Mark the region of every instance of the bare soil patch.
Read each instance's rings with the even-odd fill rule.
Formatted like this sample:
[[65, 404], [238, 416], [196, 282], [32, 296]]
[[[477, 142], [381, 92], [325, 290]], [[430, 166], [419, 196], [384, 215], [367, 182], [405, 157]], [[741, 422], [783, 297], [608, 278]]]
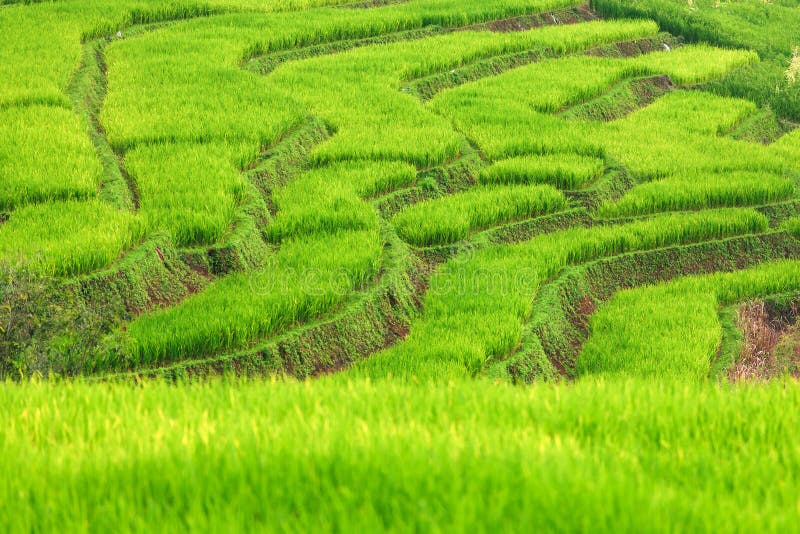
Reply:
[[777, 312], [763, 301], [750, 303], [740, 307], [737, 325], [743, 334], [744, 340], [742, 352], [738, 360], [729, 372], [729, 378], [734, 381], [757, 380], [766, 381], [788, 375], [800, 378], [800, 329], [797, 322], [798, 303], [794, 304], [789, 314]]

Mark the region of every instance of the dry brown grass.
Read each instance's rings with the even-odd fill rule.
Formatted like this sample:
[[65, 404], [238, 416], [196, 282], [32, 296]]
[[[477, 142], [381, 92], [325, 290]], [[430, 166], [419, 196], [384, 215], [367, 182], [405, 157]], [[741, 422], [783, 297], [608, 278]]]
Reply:
[[789, 374], [799, 378], [798, 369], [800, 365], [800, 331], [797, 322], [791, 323], [782, 317], [771, 315], [764, 302], [753, 302], [741, 307], [737, 324], [743, 334], [744, 343], [741, 355], [729, 373], [729, 378], [734, 381], [753, 380], [769, 380], [782, 377]]

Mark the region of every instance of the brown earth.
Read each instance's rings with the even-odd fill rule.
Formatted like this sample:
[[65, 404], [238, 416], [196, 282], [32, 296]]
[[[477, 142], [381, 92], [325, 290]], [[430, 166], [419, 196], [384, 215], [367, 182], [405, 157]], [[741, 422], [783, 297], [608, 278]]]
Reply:
[[738, 360], [729, 372], [729, 378], [733, 381], [758, 380], [765, 381], [790, 375], [800, 379], [800, 332], [797, 321], [776, 313], [763, 302], [754, 302], [741, 306], [737, 323], [745, 339], [742, 352]]

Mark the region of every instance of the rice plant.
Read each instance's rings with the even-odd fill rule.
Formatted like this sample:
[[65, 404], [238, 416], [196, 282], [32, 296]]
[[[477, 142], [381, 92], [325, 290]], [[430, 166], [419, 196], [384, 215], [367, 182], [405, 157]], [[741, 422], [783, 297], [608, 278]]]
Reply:
[[674, 176], [637, 186], [619, 200], [601, 207], [600, 213], [606, 216], [640, 215], [664, 211], [703, 209], [765, 204], [787, 199], [793, 196], [795, 189], [793, 181], [786, 177], [777, 174], [735, 171], [723, 173], [705, 173]]
[[507, 356], [519, 345], [524, 325], [532, 310], [533, 300], [540, 286], [564, 267], [618, 254], [765, 231], [768, 225], [766, 218], [752, 210], [735, 209], [658, 216], [649, 220], [612, 226], [567, 230], [537, 237], [521, 244], [492, 247], [450, 260], [431, 279], [421, 318], [415, 322], [405, 341], [356, 365], [352, 372], [357, 376], [384, 377], [388, 375], [433, 380], [477, 375], [491, 359]]
[[[113, 146], [122, 150], [141, 142], [162, 141], [251, 140], [267, 146], [285, 131], [302, 120], [309, 111], [341, 126], [342, 121], [327, 116], [308, 104], [322, 86], [335, 93], [338, 86], [346, 85], [338, 99], [325, 98], [320, 104], [334, 112], [345, 110], [357, 115], [366, 102], [376, 101], [377, 108], [360, 111], [366, 120], [355, 121], [364, 128], [387, 112], [399, 119], [410, 113], [409, 122], [422, 131], [418, 136], [406, 126], [396, 133], [405, 142], [427, 139], [430, 144], [444, 135], [436, 150], [457, 151], [459, 145], [441, 119], [430, 117], [423, 118], [434, 130], [426, 130], [413, 103], [396, 93], [396, 70], [404, 66], [385, 50], [377, 65], [365, 65], [371, 76], [359, 76], [354, 89], [352, 76], [340, 78], [354, 67], [346, 62], [349, 55], [315, 59], [287, 67], [265, 81], [241, 70], [241, 57], [331, 40], [360, 38], [436, 24], [448, 26], [462, 25], [487, 19], [492, 14], [522, 14], [575, 3], [563, 0], [540, 0], [534, 3], [511, 0], [489, 6], [474, 0], [459, 5], [463, 17], [452, 17], [452, 1], [428, 0], [370, 10], [317, 9], [300, 18], [293, 14], [234, 14], [198, 19], [111, 45], [107, 52], [109, 91], [102, 117]], [[524, 49], [531, 37], [513, 35], [493, 43], [488, 35], [450, 37], [454, 41], [478, 40], [488, 50]], [[381, 125], [363, 133], [347, 145], [352, 149], [364, 146], [381, 147], [367, 136], [388, 130]], [[314, 69], [312, 80], [287, 79], [301, 75], [296, 70]], [[336, 68], [328, 74], [314, 70], [320, 61]], [[420, 45], [407, 44], [409, 57]], [[382, 87], [383, 98], [376, 98], [375, 87]], [[628, 26], [641, 28], [649, 25], [637, 23]], [[424, 163], [428, 158], [417, 156]]]
[[[575, 50], [627, 36], [640, 36], [654, 33], [655, 27], [646, 23], [592, 23], [565, 30], [535, 30], [498, 36], [488, 32], [458, 32], [421, 40], [366, 47], [341, 54], [320, 57], [281, 66], [268, 78], [275, 84], [291, 89], [292, 96], [303, 103], [312, 113], [325, 119], [336, 129], [337, 134], [315, 152], [316, 161], [323, 163], [339, 160], [370, 158], [386, 160], [403, 159], [424, 168], [442, 163], [457, 156], [462, 144], [462, 138], [454, 132], [449, 122], [419, 106], [418, 102], [397, 89], [405, 80], [449, 70], [470, 61], [484, 57], [534, 48], [543, 49], [563, 39], [562, 47], [567, 50]], [[322, 86], [340, 98], [331, 99], [317, 89]]]
[[41, 274], [49, 276], [70, 276], [83, 274], [106, 267], [118, 259], [122, 253], [141, 241], [144, 231], [142, 225], [132, 214], [95, 200], [81, 202], [71, 201], [46, 203], [25, 206], [14, 211], [9, 220], [0, 226], [0, 257], [12, 263], [24, 263]]
[[[797, 529], [799, 388], [793, 381], [756, 387], [705, 384], [722, 339], [719, 308], [773, 293], [800, 294], [800, 261], [786, 261], [732, 273], [691, 277], [618, 293], [592, 316], [576, 382], [520, 388], [483, 379], [490, 364], [517, 365], [531, 343], [556, 373], [548, 343], [577, 345], [572, 339], [537, 338], [538, 326], [556, 333], [560, 319], [539, 307], [571, 266], [631, 253], [744, 236], [789, 239], [774, 226], [800, 237], [794, 190], [800, 176], [800, 131], [781, 119], [800, 119], [800, 87], [793, 79], [800, 34], [800, 1], [592, 0], [591, 5], [621, 19], [567, 24], [591, 16], [582, 0], [173, 0], [0, 0], [0, 346], [17, 330], [37, 331], [69, 314], [69, 326], [33, 340], [0, 367], [26, 380], [24, 360], [49, 373], [75, 336], [71, 321], [102, 322], [102, 341], [80, 365], [84, 373], [133, 372], [137, 383], [42, 380], [0, 384], [0, 529], [14, 531], [382, 531], [510, 531], [705, 531], [790, 532]], [[172, 384], [142, 380], [137, 373], [204, 371], [206, 362], [248, 373], [251, 361], [271, 357], [258, 347], [281, 338], [289, 349], [255, 367], [291, 373], [316, 358], [331, 371], [379, 346], [389, 346], [338, 375], [304, 383], [222, 380]], [[157, 233], [177, 247], [163, 267], [210, 280], [174, 306], [140, 311], [117, 288], [134, 285], [157, 300], [161, 282], [125, 253]], [[618, 99], [620, 84], [664, 74], [676, 85], [604, 121], [567, 120], [577, 105]], [[267, 263], [225, 275], [205, 273], [222, 243], [233, 246], [246, 229]], [[122, 164], [118, 182], [130, 177], [130, 212], [103, 203], [103, 172], [90, 139], [110, 142], [102, 161]], [[86, 58], [97, 62], [87, 86], [100, 117], [89, 116], [90, 134], [73, 109], [75, 71]], [[45, 277], [41, 287], [54, 288], [42, 313], [19, 314], [37, 296], [16, 287], [18, 269]], [[608, 161], [616, 169], [590, 193], [608, 201], [597, 209], [571, 208], [567, 199], [602, 177]], [[660, 27], [697, 44], [641, 54], [661, 42]], [[772, 136], [738, 136], [762, 116], [774, 117]], [[312, 355], [302, 336], [323, 326], [324, 353]], [[272, 215], [246, 220], [244, 210], [259, 194]], [[276, 179], [250, 184], [246, 171], [262, 161]], [[296, 128], [312, 122], [326, 132], [307, 140]], [[420, 78], [431, 82], [427, 103], [412, 93]], [[74, 289], [80, 305], [60, 301]]]
[[273, 12], [345, 3], [345, 0], [274, 0], [267, 2], [252, 0], [216, 0], [200, 2], [196, 0], [176, 0], [167, 5], [159, 0], [97, 0], [90, 2], [20, 2], [28, 5], [8, 5], [0, 12], [0, 32], [6, 37], [0, 44], [0, 77], [5, 81], [0, 88], [0, 105], [36, 103], [69, 106], [69, 101], [64, 93], [72, 74], [79, 67], [82, 42], [103, 36], [114, 35], [119, 30], [125, 37], [129, 26], [186, 19], [230, 11], [250, 11]]
[[[374, 218], [357, 203], [356, 190], [346, 191], [347, 184], [325, 188], [314, 171], [275, 195], [278, 207], [288, 209], [277, 217], [268, 234], [282, 243], [274, 264], [262, 276], [293, 280], [292, 271], [281, 263], [291, 254], [306, 254], [302, 272], [321, 270], [326, 277], [339, 268], [334, 261], [330, 269], [324, 268], [328, 256], [346, 264], [349, 260], [333, 252], [342, 236], [363, 236], [357, 244], [343, 246], [360, 262], [356, 281], [321, 292], [307, 291], [305, 280], [287, 282], [285, 291], [240, 302], [230, 317], [209, 321], [213, 309], [230, 308], [232, 296], [242, 293], [243, 277], [225, 279], [173, 309], [161, 311], [135, 320], [128, 327], [132, 358], [126, 365], [159, 363], [235, 349], [328, 311], [373, 274], [380, 256], [380, 240], [376, 238]], [[334, 58], [316, 58], [280, 68], [262, 85], [266, 88], [293, 87], [295, 101], [303, 102], [337, 129], [334, 139], [317, 149], [316, 162], [319, 166], [329, 159], [351, 160], [363, 157], [404, 159], [422, 166], [440, 162], [456, 153], [462, 138], [451, 130], [447, 121], [428, 112], [392, 87], [408, 68], [408, 59], [423, 64], [426, 58], [434, 58], [433, 51], [414, 43], [405, 45], [403, 54], [395, 55], [402, 47], [377, 47]], [[476, 228], [518, 216], [528, 216], [562, 208], [564, 198], [554, 190], [540, 187], [541, 194], [524, 193], [537, 188], [501, 188], [487, 199], [509, 204], [504, 207], [491, 206], [474, 192], [471, 199], [476, 208], [469, 226]], [[449, 64], [456, 64], [464, 58], [498, 51], [489, 34], [474, 33], [447, 38], [438, 49]], [[109, 50], [110, 82], [105, 117], [113, 134], [115, 112], [130, 118], [132, 112], [115, 104], [114, 70], [121, 71], [116, 58], [127, 61], [125, 91], [134, 91], [137, 68], [122, 42], [113, 55]], [[229, 111], [219, 113], [219, 123], [198, 117], [204, 128], [231, 123], [236, 130], [207, 134], [229, 143], [252, 139], [250, 131], [239, 116], [249, 113], [247, 105], [231, 98]], [[593, 25], [583, 43], [619, 36], [621, 29], [634, 35], [654, 31], [651, 24]], [[158, 55], [152, 48], [165, 42], [145, 37], [131, 42], [154, 71], [166, 65], [153, 59]], [[521, 49], [536, 41], [536, 30], [504, 39], [501, 50]], [[319, 97], [314, 91], [321, 85], [349, 96], [340, 100]], [[393, 117], [394, 129], [373, 120], [376, 111], [369, 111], [368, 102], [383, 116]], [[232, 49], [222, 47], [198, 61], [210, 64]], [[328, 248], [323, 253], [309, 252], [302, 244], [304, 239]], [[199, 131], [191, 126], [170, 126], [168, 120], [159, 127], [181, 131]], [[325, 156], [335, 145], [347, 147], [341, 155]], [[167, 81], [165, 86], [187, 91], [187, 85]], [[258, 105], [272, 105], [262, 96], [253, 96]], [[279, 116], [274, 132], [287, 128]], [[364, 73], [372, 72], [371, 85], [365, 82]], [[367, 136], [356, 143], [347, 135]], [[263, 122], [263, 111], [251, 116]], [[247, 32], [238, 32], [236, 39], [243, 40]], [[192, 94], [209, 95], [211, 91], [203, 90]], [[434, 65], [441, 65], [442, 57], [436, 57]], [[369, 151], [380, 143], [379, 153]], [[548, 32], [546, 39], [554, 39], [554, 32]], [[160, 120], [157, 113], [146, 120]], [[185, 115], [174, 115], [181, 121], [187, 120]], [[135, 135], [121, 135], [135, 142]], [[362, 54], [365, 61], [352, 61]], [[228, 115], [236, 109], [236, 120]], [[259, 134], [262, 140], [272, 134]], [[161, 73], [172, 72], [171, 66]]]
[[584, 375], [605, 375], [652, 377], [661, 379], [678, 378], [690, 381], [701, 381], [707, 378], [710, 366], [718, 351], [722, 338], [719, 316], [719, 307], [762, 296], [800, 291], [800, 263], [792, 260], [764, 265], [744, 271], [679, 279], [666, 284], [620, 292], [591, 318], [591, 335], [584, 348], [578, 363], [579, 372]]
[[562, 194], [550, 186], [532, 185], [534, 186], [514, 185], [510, 186], [487, 186], [477, 187], [466, 192], [417, 204], [403, 211], [392, 219], [401, 237], [414, 245], [421, 246], [443, 245], [465, 239], [469, 236], [470, 232], [517, 219], [533, 217], [555, 212], [564, 208], [567, 203]]
[[284, 243], [263, 269], [249, 274], [236, 274], [220, 279], [202, 292], [173, 307], [141, 316], [127, 325], [128, 352], [123, 361], [111, 360], [97, 363], [98, 367], [112, 366], [134, 367], [168, 363], [188, 358], [197, 358], [245, 347], [254, 342], [278, 334], [330, 311], [347, 300], [352, 291], [366, 284], [377, 272], [381, 263], [383, 243], [377, 230], [345, 231], [332, 235], [298, 237]]
[[169, 143], [138, 147], [127, 153], [125, 160], [126, 168], [136, 184], [139, 196], [139, 210], [144, 223], [153, 232], [166, 231], [171, 234], [176, 245], [182, 247], [213, 244], [219, 241], [230, 228], [238, 207], [242, 202], [250, 185], [234, 164], [236, 148], [219, 144], [173, 144]]
[[[730, 160], [774, 168], [782, 162], [774, 162], [763, 147], [745, 146], [728, 139], [718, 139], [718, 135], [755, 111], [755, 105], [740, 100], [726, 99], [700, 93], [678, 92], [665, 96], [646, 108], [616, 122], [604, 123], [565, 120], [552, 114], [600, 95], [621, 80], [639, 76], [667, 74], [687, 83], [708, 79], [755, 60], [751, 53], [718, 49], [702, 46], [687, 46], [673, 52], [659, 52], [632, 58], [569, 57], [542, 61], [492, 77], [441, 92], [429, 104], [434, 110], [452, 119], [455, 125], [482, 148], [488, 157], [495, 160], [524, 155], [569, 152], [595, 156], [610, 155], [642, 173], [652, 173], [652, 167], [683, 165], [685, 159], [711, 166], [710, 161], [720, 163]], [[675, 157], [688, 150], [697, 153], [697, 158]], [[681, 137], [671, 133], [673, 129], [680, 129]]]
[[30, 203], [59, 200], [84, 199], [96, 196], [102, 169], [80, 119], [67, 109], [33, 105], [0, 109], [0, 200], [0, 210], [5, 211]]
[[605, 168], [605, 164], [602, 159], [566, 153], [549, 155], [517, 157], [499, 161], [481, 170], [479, 177], [480, 181], [487, 184], [501, 183], [505, 184], [526, 183], [550, 184], [562, 189], [579, 189], [584, 187], [601, 176]]
[[674, 50], [654, 53], [630, 59], [629, 63], [640, 66], [653, 73], [667, 73], [675, 83], [682, 85], [696, 84], [719, 77], [736, 68], [759, 62], [759, 56], [753, 52], [738, 50], [727, 50], [700, 44], [680, 47]]
[[[352, 27], [350, 37], [368, 36], [383, 30], [372, 28], [376, 14], [348, 14], [347, 18], [333, 17], [334, 10], [320, 10], [306, 22], [293, 16], [272, 15], [254, 19], [234, 15], [190, 22], [172, 31], [167, 30], [113, 44], [108, 50], [109, 90], [103, 116], [113, 146], [122, 150], [141, 142], [162, 141], [248, 140], [266, 146], [310, 112], [330, 122], [337, 130], [337, 135], [318, 150], [317, 162], [324, 163], [342, 159], [404, 159], [423, 167], [437, 164], [457, 154], [462, 142], [445, 120], [424, 111], [415, 101], [397, 91], [399, 83], [406, 78], [444, 70], [481, 57], [559, 44], [569, 51], [622, 38], [653, 34], [656, 28], [650, 23], [592, 23], [568, 30], [545, 29], [500, 36], [486, 32], [461, 32], [430, 39], [378, 46], [283, 65], [264, 81], [240, 70], [239, 55], [249, 40], [265, 34], [264, 25], [274, 28], [273, 37], [278, 44], [283, 36], [310, 33], [319, 37], [323, 27]], [[398, 22], [407, 17], [398, 6]], [[326, 96], [333, 93], [340, 95], [336, 100]], [[370, 23], [362, 31], [358, 25]]]
[[790, 162], [797, 161], [797, 158], [800, 157], [800, 129], [794, 129], [793, 131], [783, 136], [770, 146], [772, 152], [776, 157], [781, 158], [785, 161]]
[[454, 381], [438, 384], [328, 380], [309, 383], [216, 381], [175, 385], [146, 382], [137, 385], [43, 382], [5, 385], [0, 390], [2, 442], [0, 493], [0, 523], [24, 530], [81, 530], [90, 525], [99, 530], [136, 530], [156, 524], [165, 530], [184, 530], [187, 524], [199, 530], [338, 530], [342, 531], [429, 530], [443, 524], [454, 530], [507, 531], [524, 524], [537, 531], [640, 531], [649, 529], [715, 531], [786, 532], [797, 523], [798, 480], [791, 476], [799, 461], [795, 429], [800, 425], [800, 388], [793, 382], [735, 387], [699, 385], [688, 381], [584, 380], [571, 386], [510, 387], [485, 381]]
[[[174, 39], [168, 39], [155, 33], [113, 44], [107, 48], [106, 58], [108, 69], [108, 92], [101, 118], [107, 130], [110, 143], [117, 151], [126, 151], [140, 143], [193, 142], [200, 143], [214, 141], [234, 144], [251, 143], [257, 149], [271, 144], [284, 132], [302, 121], [303, 111], [295, 105], [290, 95], [243, 71], [234, 64], [226, 65], [218, 55], [227, 48], [215, 44], [213, 54], [209, 49], [211, 43], [200, 45], [202, 37], [182, 32]], [[229, 47], [236, 45], [221, 41]]]
[[737, 70], [706, 87], [718, 95], [749, 99], [760, 106], [768, 106], [782, 116], [796, 121], [800, 119], [800, 87], [789, 83], [785, 76], [786, 68], [791, 59], [793, 49], [800, 41], [800, 16], [793, 0], [752, 2], [724, 2], [719, 9], [706, 0], [696, 3], [699, 9], [689, 12], [683, 0], [649, 0], [633, 2], [614, 0], [596, 0], [591, 4], [604, 15], [627, 17], [642, 17], [655, 20], [667, 31], [681, 35], [692, 41], [710, 43], [726, 47], [750, 49], [757, 51], [764, 61], [750, 67]]
[[377, 228], [378, 222], [373, 208], [363, 200], [363, 196], [370, 196], [380, 191], [388, 191], [401, 186], [410, 184], [416, 177], [416, 171], [411, 165], [400, 163], [360, 162], [347, 162], [311, 170], [274, 193], [273, 201], [278, 213], [267, 232], [273, 242], [313, 233], [334, 233], [344, 230], [364, 230]]
[[[74, 15], [69, 13], [68, 3], [48, 3], [29, 6], [10, 6], [0, 10], [0, 30], [5, 38], [0, 43], [0, 79], [5, 80], [0, 87], [0, 105], [35, 103], [68, 106], [70, 101], [64, 93], [72, 73], [79, 65], [81, 54], [81, 34], [80, 27]], [[19, 43], [26, 43], [23, 48]]]
[[738, 141], [723, 136], [742, 121], [758, 112], [753, 104], [742, 100], [720, 97], [700, 92], [679, 91], [664, 96], [646, 108], [623, 119], [609, 124], [602, 129], [602, 142], [608, 151], [642, 177], [653, 178], [684, 174], [689, 170], [702, 173], [723, 173], [737, 170], [781, 174], [787, 169], [795, 165], [792, 159], [783, 157], [776, 148]]
[[593, 0], [592, 4], [600, 13], [620, 17], [642, 17], [656, 20], [667, 31], [685, 36], [693, 41], [710, 42], [726, 46], [752, 49], [767, 57], [786, 56], [800, 39], [800, 15], [793, 0], [778, 2], [726, 2], [724, 8], [715, 8], [713, 0], [695, 0], [696, 9], [690, 12], [684, 0], [644, 0], [633, 3], [617, 0]]

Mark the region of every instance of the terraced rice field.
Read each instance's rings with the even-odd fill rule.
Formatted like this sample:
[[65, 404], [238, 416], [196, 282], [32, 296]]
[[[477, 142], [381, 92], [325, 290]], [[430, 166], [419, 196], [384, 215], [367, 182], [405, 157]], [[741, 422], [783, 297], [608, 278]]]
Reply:
[[0, 527], [10, 531], [266, 530], [271, 531], [794, 531], [800, 529], [800, 329], [800, 2], [796, 0], [496, 0], [204, 0], [0, 1], [0, 429]]

